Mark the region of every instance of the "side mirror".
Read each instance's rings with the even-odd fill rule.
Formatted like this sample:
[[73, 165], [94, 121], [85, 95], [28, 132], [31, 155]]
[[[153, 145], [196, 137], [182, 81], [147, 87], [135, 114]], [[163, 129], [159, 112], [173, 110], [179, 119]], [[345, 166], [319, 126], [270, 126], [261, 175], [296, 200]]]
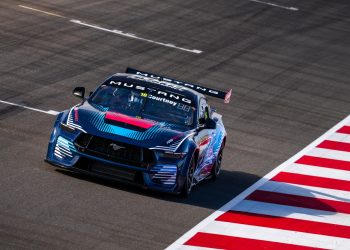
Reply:
[[200, 127], [204, 127], [206, 123], [206, 119], [204, 118], [199, 118], [199, 125]]
[[78, 97], [83, 99], [85, 94], [85, 88], [83, 87], [78, 87], [74, 88], [74, 89], [72, 93], [74, 96]]
[[202, 118], [200, 118], [199, 121], [199, 130], [206, 129], [215, 129], [216, 127], [216, 123], [213, 119], [209, 118], [208, 119]]
[[205, 128], [210, 129], [216, 129], [216, 123], [213, 119], [209, 118], [206, 120], [205, 127]]

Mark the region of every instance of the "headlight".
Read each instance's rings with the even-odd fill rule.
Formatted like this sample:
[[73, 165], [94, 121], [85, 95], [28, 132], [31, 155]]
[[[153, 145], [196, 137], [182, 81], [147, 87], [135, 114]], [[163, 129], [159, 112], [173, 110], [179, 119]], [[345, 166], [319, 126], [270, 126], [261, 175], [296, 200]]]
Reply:
[[60, 128], [65, 131], [71, 133], [75, 132], [75, 128], [69, 126], [61, 122], [60, 124]]
[[159, 154], [160, 156], [161, 157], [169, 159], [181, 159], [187, 154], [182, 152], [176, 153], [168, 151], [164, 151], [166, 152], [162, 152]]

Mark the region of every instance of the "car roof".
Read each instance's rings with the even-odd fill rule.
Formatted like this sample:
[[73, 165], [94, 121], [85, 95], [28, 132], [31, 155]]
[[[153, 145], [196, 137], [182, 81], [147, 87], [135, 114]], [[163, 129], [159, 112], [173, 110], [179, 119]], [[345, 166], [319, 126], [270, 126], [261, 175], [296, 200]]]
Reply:
[[116, 73], [105, 80], [104, 83], [108, 82], [109, 81], [119, 81], [129, 83], [134, 83], [139, 84], [148, 88], [152, 88], [182, 95], [195, 101], [196, 103], [200, 98], [204, 98], [206, 97], [202, 94], [190, 88], [172, 83], [164, 81], [160, 81], [156, 79], [149, 77], [132, 74], [124, 73]]

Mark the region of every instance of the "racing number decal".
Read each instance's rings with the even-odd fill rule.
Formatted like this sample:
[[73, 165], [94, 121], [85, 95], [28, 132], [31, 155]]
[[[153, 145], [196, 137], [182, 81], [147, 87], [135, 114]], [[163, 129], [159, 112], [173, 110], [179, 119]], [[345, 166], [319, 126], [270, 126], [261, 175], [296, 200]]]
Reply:
[[183, 111], [188, 112], [190, 110], [190, 106], [180, 103], [178, 103], [177, 108], [177, 109], [181, 110], [185, 110]]

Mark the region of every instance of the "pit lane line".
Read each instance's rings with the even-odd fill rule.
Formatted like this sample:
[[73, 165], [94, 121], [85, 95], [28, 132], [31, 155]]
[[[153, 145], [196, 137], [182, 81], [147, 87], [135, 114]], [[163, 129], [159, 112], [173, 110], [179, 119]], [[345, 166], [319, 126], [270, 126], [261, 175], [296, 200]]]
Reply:
[[19, 107], [30, 110], [43, 113], [51, 115], [58, 115], [60, 112], [52, 110], [45, 111], [45, 110], [38, 109], [24, 105], [14, 103], [6, 101], [0, 100], [0, 104], [1, 103], [13, 106]]
[[67, 18], [63, 16], [58, 14], [46, 11], [41, 10], [27, 6], [23, 5], [18, 5], [18, 7], [19, 7], [30, 10], [42, 13], [49, 15], [50, 15], [62, 18]]
[[259, 0], [249, 0], [249, 1], [262, 4], [268, 5], [274, 7], [280, 8], [292, 11], [298, 11], [299, 9], [295, 7], [289, 7], [281, 5], [275, 4], [276, 3], [267, 2]]
[[[171, 48], [179, 50], [196, 54], [200, 54], [204, 52], [203, 51], [196, 49], [190, 49], [174, 45], [175, 44], [161, 42], [146, 38], [141, 37], [131, 33], [122, 31], [122, 30], [113, 29], [109, 29], [104, 27], [102, 27], [96, 24], [93, 24], [79, 20], [75, 19], [70, 19], [69, 22], [72, 23], [86, 27], [94, 29], [111, 33], [121, 36], [146, 42], [151, 43], [165, 47]], [[23, 5], [18, 5], [18, 7], [26, 9], [32, 11], [41, 13], [52, 16], [59, 17], [64, 19], [68, 19], [69, 18], [62, 15], [47, 11], [42, 10], [35, 8]]]

